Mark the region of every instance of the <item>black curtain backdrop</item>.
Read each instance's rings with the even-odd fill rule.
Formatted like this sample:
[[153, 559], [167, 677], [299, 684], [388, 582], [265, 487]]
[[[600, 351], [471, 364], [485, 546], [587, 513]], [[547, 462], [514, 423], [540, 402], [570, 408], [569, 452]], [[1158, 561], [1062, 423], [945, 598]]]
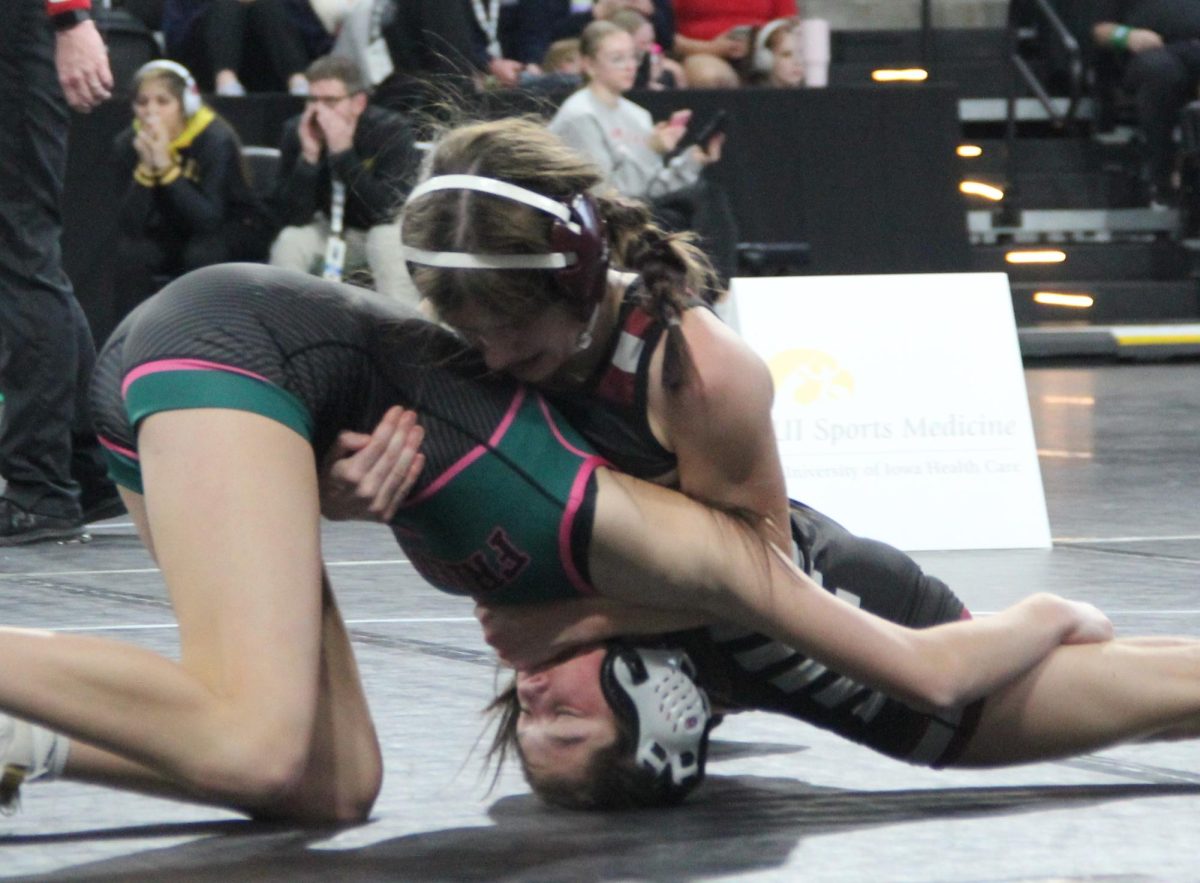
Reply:
[[[957, 92], [952, 86], [925, 84], [914, 86], [835, 87], [817, 90], [756, 89], [637, 93], [629, 96], [661, 120], [677, 108], [691, 108], [700, 123], [721, 109], [727, 112], [725, 158], [708, 172], [728, 191], [744, 242], [808, 243], [810, 252], [809, 274], [960, 272], [970, 267], [964, 203], [957, 189], [960, 174], [955, 148], [958, 143]], [[64, 261], [99, 344], [113, 328], [112, 293], [121, 276], [112, 259], [118, 197], [123, 189], [110, 160], [111, 140], [131, 120], [128, 105], [113, 103], [73, 120], [66, 186], [64, 229]], [[260, 96], [215, 101], [216, 107], [238, 130], [245, 144], [277, 145], [284, 120], [300, 111], [303, 103], [289, 96]], [[483, 112], [529, 111], [528, 99], [490, 98]]]

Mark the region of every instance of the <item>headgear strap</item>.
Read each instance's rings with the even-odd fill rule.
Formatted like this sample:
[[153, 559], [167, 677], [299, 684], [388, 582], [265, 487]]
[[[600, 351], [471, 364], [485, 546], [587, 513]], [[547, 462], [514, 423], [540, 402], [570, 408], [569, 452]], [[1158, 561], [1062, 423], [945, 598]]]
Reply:
[[558, 282], [582, 316], [586, 317], [602, 300], [606, 289], [608, 261], [608, 245], [604, 221], [590, 195], [581, 192], [564, 203], [510, 182], [482, 176], [465, 174], [449, 174], [430, 178], [416, 187], [408, 197], [409, 202], [441, 190], [466, 190], [479, 192], [524, 204], [551, 216], [554, 220], [548, 245], [553, 251], [531, 254], [505, 254], [456, 252], [421, 249], [402, 242], [401, 249], [405, 260], [416, 264], [449, 269], [515, 270], [527, 269], [556, 271]]

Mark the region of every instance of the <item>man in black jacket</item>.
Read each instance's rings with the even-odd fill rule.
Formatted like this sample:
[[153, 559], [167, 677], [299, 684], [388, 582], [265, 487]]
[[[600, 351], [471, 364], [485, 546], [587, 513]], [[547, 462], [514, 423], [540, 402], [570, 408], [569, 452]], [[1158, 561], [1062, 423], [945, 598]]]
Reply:
[[412, 185], [418, 159], [410, 127], [402, 115], [370, 104], [362, 74], [352, 61], [328, 55], [313, 62], [305, 73], [311, 85], [305, 111], [286, 124], [281, 146], [281, 162], [275, 205], [285, 226], [271, 247], [271, 264], [352, 282], [361, 270], [369, 270], [378, 291], [416, 303], [417, 297], [400, 254], [400, 236], [396, 215]]

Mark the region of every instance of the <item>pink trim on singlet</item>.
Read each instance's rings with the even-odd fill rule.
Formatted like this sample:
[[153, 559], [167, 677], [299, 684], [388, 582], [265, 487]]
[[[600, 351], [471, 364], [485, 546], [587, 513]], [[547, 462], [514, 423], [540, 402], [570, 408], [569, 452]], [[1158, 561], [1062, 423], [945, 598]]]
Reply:
[[572, 527], [586, 496], [587, 485], [596, 468], [610, 465], [603, 457], [581, 450], [568, 442], [561, 433], [544, 399], [539, 394], [538, 403], [547, 424], [562, 447], [585, 459], [574, 479], [558, 532], [558, 543], [561, 563], [574, 588], [583, 594], [593, 595], [597, 593], [596, 589], [585, 580], [575, 565], [571, 543]]
[[126, 457], [136, 461], [139, 459], [136, 452], [123, 447], [103, 437], [98, 435], [97, 438], [100, 444], [107, 449], [115, 453]]
[[500, 422], [486, 445], [478, 445], [470, 450], [426, 487], [424, 491], [402, 504], [401, 509], [413, 506], [431, 497], [479, 458], [497, 446], [514, 421], [524, 399], [526, 392], [524, 387], [519, 387], [504, 417]]
[[973, 617], [970, 611], [964, 607], [961, 615], [960, 616], [960, 620], [972, 620]]
[[144, 376], [155, 373], [179, 370], [208, 370], [221, 371], [243, 375], [267, 383], [272, 383], [267, 378], [253, 372], [232, 366], [198, 359], [166, 359], [145, 363], [130, 371], [126, 376], [122, 384], [121, 391], [122, 397], [126, 397], [129, 386], [134, 382]]
[[562, 446], [575, 455], [585, 458], [597, 456], [579, 448], [567, 441], [558, 428], [552, 416], [548, 406], [544, 398], [538, 393], [537, 400], [547, 424], [556, 438]]

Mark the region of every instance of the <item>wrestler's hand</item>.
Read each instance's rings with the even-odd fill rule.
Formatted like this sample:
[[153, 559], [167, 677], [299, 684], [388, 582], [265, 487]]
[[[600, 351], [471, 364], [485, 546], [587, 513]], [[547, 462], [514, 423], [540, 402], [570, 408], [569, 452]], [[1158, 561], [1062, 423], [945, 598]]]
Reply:
[[59, 80], [69, 105], [77, 111], [88, 112], [111, 96], [114, 83], [106, 47], [94, 21], [86, 20], [56, 34], [56, 64]]
[[425, 464], [425, 456], [418, 451], [425, 435], [415, 412], [394, 405], [387, 411], [370, 435], [349, 431], [340, 433], [324, 459], [319, 479], [322, 515], [332, 520], [356, 520], [389, 522], [418, 479]]

